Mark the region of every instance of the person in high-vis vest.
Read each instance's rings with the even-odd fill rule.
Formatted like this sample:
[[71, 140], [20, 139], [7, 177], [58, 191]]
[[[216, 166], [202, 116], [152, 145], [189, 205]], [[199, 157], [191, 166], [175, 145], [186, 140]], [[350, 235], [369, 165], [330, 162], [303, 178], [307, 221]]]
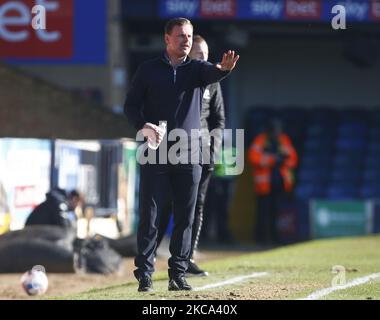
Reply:
[[253, 173], [254, 189], [257, 196], [257, 205], [256, 236], [257, 243], [267, 245], [271, 245], [277, 243], [276, 220], [279, 206], [286, 196], [290, 194], [294, 185], [293, 169], [298, 165], [298, 156], [289, 136], [283, 132], [281, 122], [276, 119], [269, 121], [266, 131], [255, 137], [249, 149], [249, 160], [253, 167]]

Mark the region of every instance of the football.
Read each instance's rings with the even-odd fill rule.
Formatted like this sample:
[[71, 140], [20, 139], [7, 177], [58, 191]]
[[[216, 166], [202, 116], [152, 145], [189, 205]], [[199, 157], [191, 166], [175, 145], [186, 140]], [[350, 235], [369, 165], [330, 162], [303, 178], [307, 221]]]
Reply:
[[36, 266], [29, 270], [22, 275], [21, 279], [21, 283], [24, 290], [28, 295], [32, 296], [41, 295], [45, 293], [47, 291], [48, 287], [48, 279], [45, 270], [42, 266]]

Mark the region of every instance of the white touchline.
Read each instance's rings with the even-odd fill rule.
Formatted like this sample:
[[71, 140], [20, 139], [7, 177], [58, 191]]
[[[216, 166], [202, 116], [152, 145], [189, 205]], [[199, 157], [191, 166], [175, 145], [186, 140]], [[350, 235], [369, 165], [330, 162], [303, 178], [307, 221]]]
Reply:
[[355, 286], [363, 284], [371, 280], [375, 279], [380, 278], [380, 273], [375, 273], [367, 276], [355, 279], [352, 281], [344, 285], [340, 285], [323, 289], [317, 291], [311, 294], [305, 298], [299, 300], [315, 300], [327, 295], [328, 295], [333, 292], [338, 290], [342, 290]]
[[192, 289], [195, 291], [207, 290], [208, 289], [219, 287], [227, 285], [232, 284], [243, 281], [250, 278], [255, 278], [264, 276], [269, 274], [266, 272], [260, 272], [258, 273], [252, 273], [251, 275], [243, 276], [236, 277], [225, 281], [220, 282], [199, 287]]

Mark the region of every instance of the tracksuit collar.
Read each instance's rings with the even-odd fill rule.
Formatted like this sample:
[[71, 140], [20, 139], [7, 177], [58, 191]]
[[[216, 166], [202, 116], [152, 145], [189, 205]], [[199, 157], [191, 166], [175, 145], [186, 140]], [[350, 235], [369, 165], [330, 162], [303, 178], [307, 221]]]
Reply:
[[[161, 59], [167, 64], [171, 66], [172, 66], [170, 62], [170, 60], [166, 51], [167, 50], [165, 50], [162, 55]], [[191, 59], [188, 55], [183, 62], [176, 67], [178, 67], [186, 65], [189, 63], [190, 63]]]

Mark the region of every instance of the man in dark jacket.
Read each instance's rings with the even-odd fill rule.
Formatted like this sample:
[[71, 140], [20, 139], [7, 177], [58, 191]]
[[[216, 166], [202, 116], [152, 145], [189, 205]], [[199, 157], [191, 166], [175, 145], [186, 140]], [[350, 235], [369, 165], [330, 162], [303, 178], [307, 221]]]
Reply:
[[[128, 118], [138, 131], [142, 129], [142, 134], [147, 137], [151, 135], [148, 131], [154, 131], [158, 144], [163, 140], [162, 130], [156, 125], [163, 120], [167, 121], [167, 133], [174, 129], [181, 129], [190, 137], [192, 129], [200, 130], [200, 121], [201, 99], [206, 86], [221, 80], [234, 68], [239, 57], [232, 50], [225, 53], [221, 62], [216, 65], [197, 60], [191, 60], [188, 56], [192, 46], [193, 27], [190, 21], [184, 18], [175, 18], [166, 23], [165, 32], [166, 52], [160, 57], [146, 62], [139, 67], [135, 75], [128, 93], [125, 105], [125, 112]], [[192, 227], [198, 187], [201, 176], [201, 165], [196, 163], [162, 164], [153, 164], [149, 162], [141, 166], [140, 183], [140, 214], [137, 235], [138, 254], [135, 260], [136, 269], [134, 273], [139, 282], [139, 291], [152, 291], [152, 282], [151, 278], [154, 271], [154, 255], [157, 243], [158, 216], [163, 208], [168, 202], [168, 195], [172, 192], [173, 204], [174, 228], [171, 239], [170, 248], [171, 256], [168, 262], [169, 266], [169, 290], [191, 290], [185, 279], [185, 273], [188, 267], [190, 256]], [[188, 153], [194, 152], [189, 146]]]
[[[211, 176], [214, 170], [214, 159], [215, 147], [221, 144], [222, 138], [222, 131], [225, 126], [225, 117], [223, 96], [220, 84], [219, 82], [208, 85], [205, 89], [202, 99], [201, 122], [201, 130], [204, 143], [210, 146], [210, 163], [202, 163], [202, 168], [201, 179], [199, 185], [195, 210], [194, 221], [192, 228], [190, 262], [185, 275], [192, 276], [207, 276], [208, 273], [198, 267], [194, 260], [196, 251], [199, 241], [203, 220], [204, 205]], [[194, 35], [193, 40], [193, 45], [189, 56], [193, 59], [207, 61], [209, 52], [207, 43], [204, 38], [199, 35]], [[159, 220], [159, 226], [157, 244], [158, 247], [164, 236], [170, 220], [172, 209], [171, 203], [162, 213]], [[218, 129], [213, 136], [214, 140], [211, 140], [210, 133], [213, 129]]]
[[28, 217], [26, 221], [25, 225], [54, 225], [66, 228], [76, 228], [76, 219], [71, 215], [78, 203], [77, 198], [79, 199], [79, 193], [73, 190], [68, 196], [65, 190], [59, 188], [55, 188], [46, 194], [46, 200], [37, 206], [31, 213]]

